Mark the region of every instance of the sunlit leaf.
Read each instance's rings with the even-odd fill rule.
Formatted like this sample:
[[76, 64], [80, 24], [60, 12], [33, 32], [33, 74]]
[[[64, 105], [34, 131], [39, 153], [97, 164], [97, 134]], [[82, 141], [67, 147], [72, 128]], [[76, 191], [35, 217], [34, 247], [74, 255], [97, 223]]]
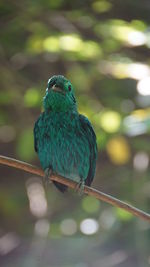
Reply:
[[81, 50], [83, 46], [83, 42], [79, 36], [75, 35], [65, 35], [61, 37], [60, 38], [60, 46], [63, 50], [74, 51], [79, 51]]
[[101, 56], [102, 52], [102, 51], [99, 45], [95, 42], [91, 41], [88, 41], [84, 43], [84, 49], [82, 46], [82, 49], [80, 53], [83, 57], [90, 58], [96, 58], [97, 56]]
[[43, 46], [44, 50], [48, 51], [49, 52], [56, 52], [60, 50], [60, 48], [59, 39], [56, 37], [53, 36], [51, 37], [46, 38], [43, 42]]

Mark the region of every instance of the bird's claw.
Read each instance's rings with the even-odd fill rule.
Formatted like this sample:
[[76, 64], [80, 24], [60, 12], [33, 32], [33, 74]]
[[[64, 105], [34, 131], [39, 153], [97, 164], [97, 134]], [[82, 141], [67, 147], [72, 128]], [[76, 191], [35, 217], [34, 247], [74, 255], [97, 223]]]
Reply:
[[46, 168], [44, 172], [45, 174], [43, 178], [43, 182], [45, 186], [48, 186], [49, 185], [51, 181], [50, 182], [50, 177], [52, 173], [52, 169], [48, 168]]
[[78, 196], [82, 196], [84, 192], [84, 188], [85, 184], [84, 180], [80, 180], [80, 181], [77, 185], [75, 189], [75, 191], [80, 195]]

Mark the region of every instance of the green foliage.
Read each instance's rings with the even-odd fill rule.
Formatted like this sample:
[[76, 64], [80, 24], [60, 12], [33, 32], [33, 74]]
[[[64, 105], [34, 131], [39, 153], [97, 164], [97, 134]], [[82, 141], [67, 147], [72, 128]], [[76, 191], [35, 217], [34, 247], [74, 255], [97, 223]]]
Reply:
[[37, 88], [31, 88], [27, 90], [24, 96], [24, 103], [26, 107], [31, 107], [40, 106], [42, 101], [41, 100], [42, 97]]
[[23, 131], [18, 140], [17, 147], [16, 145], [16, 150], [18, 157], [24, 160], [28, 161], [34, 158], [35, 153], [34, 150], [33, 133], [33, 129], [27, 129]]

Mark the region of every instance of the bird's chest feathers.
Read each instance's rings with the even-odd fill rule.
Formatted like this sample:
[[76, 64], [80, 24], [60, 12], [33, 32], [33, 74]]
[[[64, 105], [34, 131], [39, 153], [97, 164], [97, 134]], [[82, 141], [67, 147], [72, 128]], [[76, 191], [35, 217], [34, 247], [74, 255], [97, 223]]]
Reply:
[[40, 132], [40, 150], [44, 157], [45, 157], [48, 152], [49, 157], [57, 157], [59, 158], [71, 153], [75, 153], [76, 148], [76, 144], [81, 141], [79, 141], [81, 137], [80, 128], [79, 130], [78, 114], [64, 113], [55, 113], [51, 112], [47, 115], [45, 114], [39, 124]]
[[61, 144], [65, 142], [70, 142], [74, 137], [76, 131], [76, 127], [78, 127], [77, 119], [74, 115], [65, 113], [56, 113], [56, 114], [51, 112], [48, 117], [46, 115], [42, 124], [43, 131], [42, 132], [42, 138], [44, 143], [47, 143], [48, 139], [50, 141], [51, 145], [56, 146]]

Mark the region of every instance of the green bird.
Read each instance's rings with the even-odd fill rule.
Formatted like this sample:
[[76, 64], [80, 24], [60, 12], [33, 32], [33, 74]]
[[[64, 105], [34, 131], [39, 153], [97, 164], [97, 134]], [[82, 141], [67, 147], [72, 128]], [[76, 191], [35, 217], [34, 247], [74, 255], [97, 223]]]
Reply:
[[[49, 80], [43, 102], [44, 112], [40, 114], [39, 119], [35, 122], [34, 131], [34, 146], [39, 158], [42, 167], [45, 172], [46, 180], [51, 172], [53, 172], [63, 176], [69, 179], [77, 182], [80, 189], [86, 185], [90, 186], [93, 180], [95, 173], [97, 153], [96, 135], [89, 120], [84, 116], [78, 113], [76, 101], [74, 94], [74, 90], [71, 82], [61, 75], [51, 77]], [[53, 182], [60, 191], [64, 192], [68, 187], [57, 182], [53, 181]]]

